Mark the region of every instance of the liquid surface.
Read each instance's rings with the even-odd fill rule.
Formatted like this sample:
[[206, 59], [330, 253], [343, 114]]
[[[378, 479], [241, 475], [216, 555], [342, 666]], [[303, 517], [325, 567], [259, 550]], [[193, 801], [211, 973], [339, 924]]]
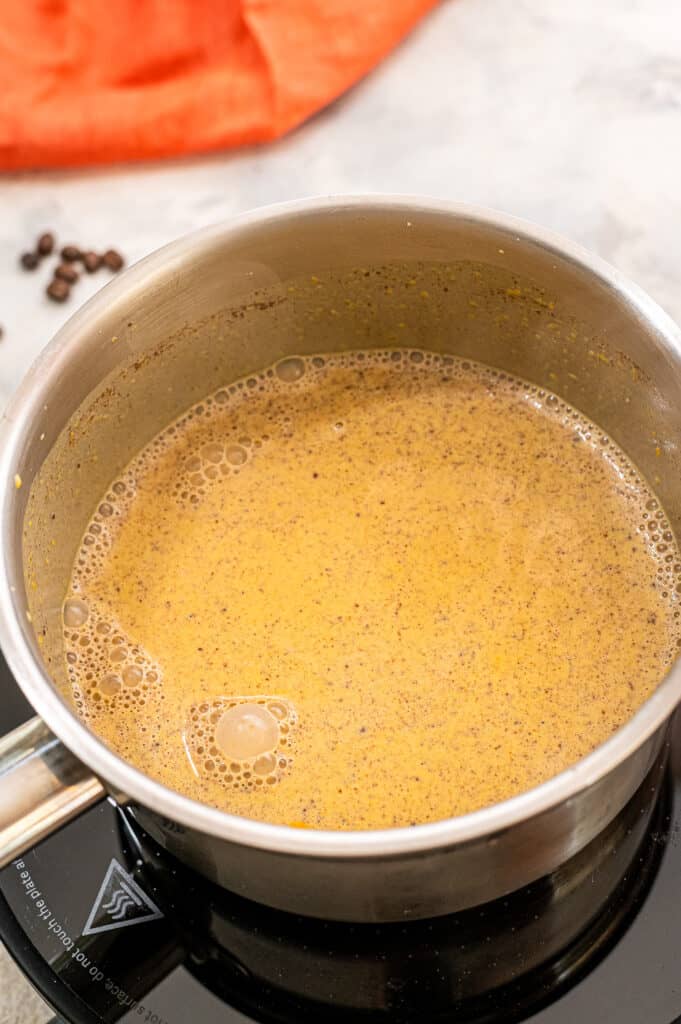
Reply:
[[240, 815], [277, 823], [335, 829], [367, 829], [423, 823], [465, 813], [527, 790], [577, 761], [631, 717], [664, 676], [677, 651], [680, 556], [661, 507], [627, 459], [600, 430], [551, 394], [481, 366], [421, 352], [398, 351], [288, 360], [209, 397], [158, 436], [110, 486], [83, 537], [64, 608], [66, 662], [77, 711], [110, 746], [145, 772], [189, 796]]

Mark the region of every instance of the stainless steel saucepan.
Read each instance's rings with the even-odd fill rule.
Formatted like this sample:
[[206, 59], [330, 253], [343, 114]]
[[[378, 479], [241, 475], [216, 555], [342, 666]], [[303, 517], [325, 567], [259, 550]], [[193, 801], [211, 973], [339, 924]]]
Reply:
[[181, 796], [122, 760], [79, 721], [68, 699], [61, 645], [61, 608], [72, 562], [86, 523], [108, 483], [155, 433], [202, 395], [289, 354], [371, 347], [416, 346], [480, 360], [557, 392], [604, 428], [635, 461], [660, 496], [679, 537], [681, 530], [681, 334], [656, 304], [612, 268], [551, 233], [505, 216], [431, 199], [374, 196], [320, 199], [261, 209], [169, 245], [124, 273], [71, 318], [30, 370], [2, 419], [0, 439], [0, 499], [1, 503], [0, 642], [13, 674], [40, 716], [0, 741], [0, 862], [5, 863], [108, 793], [173, 855], [230, 890], [278, 908], [339, 920], [388, 921], [439, 915], [496, 898], [556, 868], [603, 830], [632, 796], [661, 751], [669, 718], [681, 696], [681, 672], [678, 663], [639, 712], [612, 737], [578, 764], [530, 792], [472, 814], [418, 827], [351, 833], [300, 830], [238, 818]]

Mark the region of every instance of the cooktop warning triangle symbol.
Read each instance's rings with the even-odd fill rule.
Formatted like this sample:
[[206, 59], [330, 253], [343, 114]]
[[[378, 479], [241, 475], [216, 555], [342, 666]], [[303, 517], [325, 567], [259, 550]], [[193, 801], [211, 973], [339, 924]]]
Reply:
[[114, 857], [110, 864], [89, 915], [82, 934], [90, 935], [162, 918], [163, 914], [129, 874], [121, 866]]

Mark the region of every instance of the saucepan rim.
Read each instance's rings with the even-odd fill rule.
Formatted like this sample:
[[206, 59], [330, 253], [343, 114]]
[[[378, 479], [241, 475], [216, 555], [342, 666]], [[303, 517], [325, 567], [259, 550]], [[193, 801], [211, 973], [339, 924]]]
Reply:
[[405, 232], [416, 225], [420, 215], [434, 215], [497, 229], [512, 241], [531, 244], [588, 272], [641, 322], [673, 359], [681, 361], [681, 330], [651, 298], [616, 269], [569, 240], [534, 224], [494, 210], [422, 196], [358, 194], [316, 197], [262, 207], [188, 235], [152, 253], [110, 283], [74, 314], [39, 356], [16, 391], [0, 422], [0, 508], [2, 512], [2, 571], [0, 575], [0, 644], [13, 675], [33, 707], [60, 739], [120, 799], [129, 799], [178, 824], [238, 844], [294, 855], [343, 859], [389, 857], [464, 844], [494, 836], [573, 798], [626, 760], [669, 718], [681, 697], [681, 663], [678, 659], [656, 691], [614, 735], [574, 765], [540, 785], [517, 796], [463, 816], [417, 826], [358, 832], [306, 830], [254, 821], [221, 811], [182, 795], [145, 775], [112, 751], [74, 715], [34, 655], [21, 621], [25, 613], [12, 589], [12, 544], [16, 497], [14, 480], [26, 442], [51, 399], [52, 383], [57, 380], [79, 338], [97, 331], [97, 322], [109, 315], [115, 304], [146, 293], [158, 281], [180, 272], [188, 257], [195, 259], [202, 251], [276, 221], [290, 221], [293, 230], [301, 218], [347, 211], [355, 215], [380, 211], [404, 218]]

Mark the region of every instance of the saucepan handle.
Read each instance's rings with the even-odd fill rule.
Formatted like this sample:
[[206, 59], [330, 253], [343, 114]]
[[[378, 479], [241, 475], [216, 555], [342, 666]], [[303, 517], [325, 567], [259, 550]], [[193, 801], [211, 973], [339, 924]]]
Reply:
[[0, 739], [0, 869], [20, 856], [42, 839], [70, 821], [106, 795], [100, 781], [61, 743], [40, 718], [35, 717]]

